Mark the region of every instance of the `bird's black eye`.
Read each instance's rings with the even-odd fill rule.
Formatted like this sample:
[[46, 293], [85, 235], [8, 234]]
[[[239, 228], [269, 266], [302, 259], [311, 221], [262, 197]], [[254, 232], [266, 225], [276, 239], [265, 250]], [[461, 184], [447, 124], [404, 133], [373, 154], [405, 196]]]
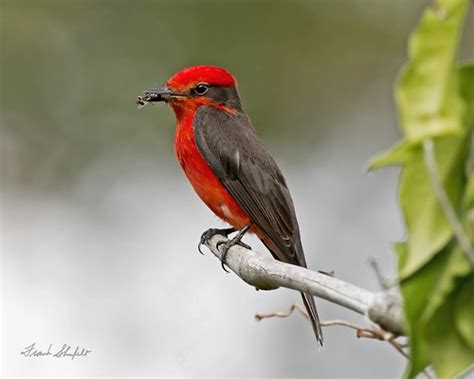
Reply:
[[207, 85], [203, 84], [198, 84], [193, 90], [194, 93], [200, 96], [206, 94], [209, 88]]

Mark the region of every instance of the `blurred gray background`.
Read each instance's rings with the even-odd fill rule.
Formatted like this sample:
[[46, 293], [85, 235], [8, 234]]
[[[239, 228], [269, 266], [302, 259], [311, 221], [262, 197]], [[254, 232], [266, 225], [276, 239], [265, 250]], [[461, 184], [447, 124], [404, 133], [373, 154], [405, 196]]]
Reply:
[[[226, 66], [238, 79], [242, 100], [259, 133], [285, 173], [295, 201], [309, 267], [336, 272], [336, 276], [372, 290], [380, 289], [367, 261], [370, 256], [378, 257], [386, 276], [395, 276], [395, 260], [389, 244], [404, 237], [396, 202], [397, 168], [366, 175], [367, 160], [399, 139], [392, 93], [394, 79], [406, 58], [406, 40], [428, 1], [335, 0], [331, 1], [183, 1], [1, 0], [1, 121], [0, 144], [1, 158], [2, 376], [223, 376], [400, 377], [406, 362], [388, 344], [355, 338], [353, 331], [339, 327], [325, 328], [326, 345], [318, 350], [309, 325], [301, 316], [255, 322], [254, 313], [286, 310], [300, 295], [287, 290], [257, 292], [232, 274], [225, 274], [211, 253], [201, 256], [196, 249], [198, 238], [205, 229], [222, 225], [196, 197], [175, 161], [173, 152], [174, 116], [169, 108], [158, 104], [138, 111], [133, 101], [142, 90], [160, 84], [177, 71], [194, 63]], [[74, 359], [24, 358], [19, 351], [35, 341], [39, 347], [68, 344], [93, 350], [88, 356]], [[363, 323], [363, 318], [321, 300], [318, 305], [323, 319], [341, 318]], [[474, 56], [474, 16], [470, 10], [460, 56]], [[265, 249], [250, 237], [250, 243], [265, 254]]]

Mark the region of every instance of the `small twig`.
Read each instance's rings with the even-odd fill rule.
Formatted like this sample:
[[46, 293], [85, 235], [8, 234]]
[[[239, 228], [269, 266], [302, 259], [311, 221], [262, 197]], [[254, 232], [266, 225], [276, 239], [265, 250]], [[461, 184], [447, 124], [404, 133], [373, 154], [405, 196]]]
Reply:
[[387, 290], [393, 287], [395, 284], [394, 282], [389, 280], [382, 274], [377, 258], [373, 257], [369, 257], [369, 263], [373, 270], [379, 283], [379, 284], [383, 290]]
[[394, 339], [388, 340], [388, 342], [402, 355], [407, 359], [409, 360], [410, 358], [408, 354], [403, 350], [404, 345], [399, 343]]
[[[383, 332], [382, 329], [377, 331], [357, 325], [348, 321], [342, 320], [330, 320], [326, 321], [320, 321], [321, 326], [325, 327], [334, 326], [344, 326], [356, 330], [358, 338], [362, 337], [383, 340], [390, 340], [393, 336], [393, 334], [387, 332]], [[301, 314], [309, 321], [308, 315], [305, 309], [300, 305], [295, 303], [291, 305], [287, 311], [281, 311], [265, 314], [256, 314], [255, 316], [256, 320], [260, 321], [267, 318], [274, 318], [272, 317], [285, 318], [291, 316], [295, 309]]]
[[[325, 327], [334, 326], [344, 326], [356, 331], [356, 336], [359, 338], [364, 338], [375, 339], [383, 341], [387, 341], [393, 345], [402, 355], [408, 357], [404, 351], [402, 345], [394, 340], [398, 337], [376, 326], [368, 328], [343, 320], [329, 320], [327, 321], [321, 321], [321, 326]], [[302, 308], [299, 304], [292, 304], [287, 311], [282, 311], [265, 314], [256, 314], [255, 317], [258, 321], [268, 318], [278, 317], [283, 318], [289, 317], [293, 313], [296, 308], [305, 318], [309, 320], [306, 310]]]
[[296, 308], [308, 321], [309, 319], [307, 312], [297, 303], [291, 305], [289, 309], [286, 311], [282, 311], [264, 314], [260, 313], [255, 314], [255, 320], [260, 321], [267, 318], [272, 318], [276, 317], [281, 318], [286, 318], [290, 316]]
[[438, 171], [434, 149], [434, 144], [431, 138], [427, 138], [423, 140], [423, 148], [425, 163], [430, 181], [434, 192], [443, 211], [459, 244], [463, 250], [468, 259], [474, 264], [474, 251], [458, 217], [447, 195], [438, 175]]
[[[398, 342], [397, 340], [400, 336], [395, 335], [382, 329], [375, 325], [369, 328], [365, 327], [343, 320], [329, 320], [327, 321], [321, 321], [321, 326], [325, 327], [334, 326], [343, 326], [355, 330], [357, 338], [362, 338], [375, 339], [387, 342], [404, 357], [408, 360], [410, 360], [409, 355], [404, 350], [408, 345]], [[292, 315], [295, 309], [309, 321], [309, 318], [306, 310], [297, 303], [291, 305], [287, 311], [282, 311], [263, 314], [260, 313], [255, 315], [256, 320], [260, 321], [264, 319], [276, 317], [281, 318], [286, 318]], [[426, 369], [421, 372], [426, 376], [427, 379], [431, 379], [433, 378]]]

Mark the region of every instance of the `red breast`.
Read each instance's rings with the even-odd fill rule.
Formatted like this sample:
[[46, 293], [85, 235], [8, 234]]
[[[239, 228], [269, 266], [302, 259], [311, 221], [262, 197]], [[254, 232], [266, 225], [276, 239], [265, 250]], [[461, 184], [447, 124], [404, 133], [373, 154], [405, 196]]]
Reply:
[[195, 110], [186, 109], [186, 110], [174, 107], [177, 118], [177, 127], [175, 136], [174, 145], [176, 156], [187, 177], [197, 194], [212, 211], [219, 217], [236, 228], [240, 229], [251, 221], [242, 209], [232, 197], [212, 171], [200, 154], [195, 144], [194, 139], [193, 119], [195, 114]]

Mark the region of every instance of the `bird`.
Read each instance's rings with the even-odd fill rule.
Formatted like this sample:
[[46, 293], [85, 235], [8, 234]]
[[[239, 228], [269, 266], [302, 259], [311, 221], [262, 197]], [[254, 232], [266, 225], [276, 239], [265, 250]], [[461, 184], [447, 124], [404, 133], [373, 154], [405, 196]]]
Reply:
[[[256, 234], [276, 260], [299, 266], [307, 267], [294, 205], [285, 179], [279, 167], [264, 145], [243, 108], [237, 89], [237, 79], [225, 68], [209, 65], [198, 65], [182, 69], [165, 82], [163, 86], [146, 90], [137, 100], [140, 107], [153, 102], [163, 102], [171, 106], [176, 116], [176, 128], [174, 142], [175, 155], [190, 183], [201, 200], [221, 219], [232, 227], [222, 229], [212, 228], [203, 233], [199, 244], [206, 242], [212, 235], [221, 234], [227, 237], [234, 232], [238, 232], [235, 237], [222, 244], [222, 265], [225, 261], [225, 255], [230, 247], [238, 243], [248, 247], [240, 240], [248, 232]], [[323, 335], [314, 299], [310, 294], [300, 293], [310, 320], [318, 345], [323, 346]]]

